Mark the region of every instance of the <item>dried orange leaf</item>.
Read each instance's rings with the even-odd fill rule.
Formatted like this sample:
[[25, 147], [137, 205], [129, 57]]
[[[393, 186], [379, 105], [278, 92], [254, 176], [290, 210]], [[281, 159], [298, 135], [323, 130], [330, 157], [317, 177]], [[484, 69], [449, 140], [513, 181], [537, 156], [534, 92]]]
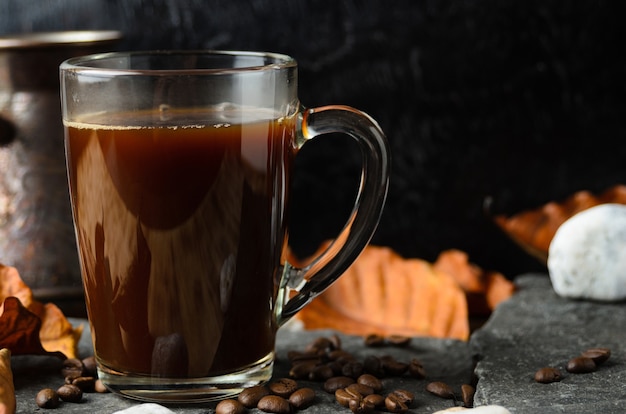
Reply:
[[452, 249], [441, 252], [434, 264], [435, 268], [448, 274], [455, 279], [465, 293], [467, 298], [469, 315], [474, 316], [488, 316], [499, 303], [509, 298], [514, 293], [515, 289], [514, 283], [505, 278], [503, 274], [493, 271], [486, 271], [469, 261], [469, 257], [465, 252], [455, 249]]
[[599, 204], [612, 203], [626, 204], [626, 185], [615, 185], [599, 195], [595, 195], [587, 191], [580, 191], [560, 202], [552, 201], [536, 209], [521, 212], [511, 216], [499, 215], [494, 217], [494, 221], [506, 234], [526, 251], [544, 263], [547, 261], [548, 249], [554, 235], [561, 224], [574, 215], [579, 212]]
[[428, 262], [417, 259], [405, 259], [389, 248], [369, 245], [352, 265], [334, 284], [296, 315], [302, 321], [306, 329], [316, 329], [329, 328], [356, 335], [366, 335], [374, 333], [382, 335], [390, 335], [446, 337], [466, 340], [469, 335], [469, 325], [465, 295], [454, 279], [446, 273], [436, 269]]
[[2, 348], [0, 351], [0, 414], [14, 414], [16, 411], [16, 399], [12, 372], [11, 367], [11, 354], [10, 350], [6, 348]]
[[[44, 304], [33, 299], [32, 291], [22, 280], [17, 270], [13, 267], [0, 265], [0, 310], [2, 314], [0, 322], [8, 323], [19, 314], [20, 325], [8, 326], [0, 325], [0, 335], [11, 341], [19, 337], [18, 333], [10, 330], [19, 327], [23, 328], [29, 322], [34, 327], [35, 319], [39, 321], [37, 328], [39, 347], [31, 343], [23, 350], [17, 348], [18, 344], [12, 344], [11, 350], [15, 354], [26, 354], [30, 353], [43, 354], [51, 353], [57, 355], [61, 353], [68, 358], [74, 358], [77, 354], [78, 342], [82, 333], [83, 327], [74, 328], [56, 305], [50, 303]], [[18, 311], [14, 305], [10, 314], [5, 317], [3, 308], [5, 301], [9, 298], [17, 299], [21, 307], [26, 309]]]
[[[5, 299], [10, 296], [17, 297], [24, 306], [28, 308], [31, 304], [33, 300], [31, 289], [23, 282], [16, 268], [0, 264], [0, 302], [4, 302]], [[2, 310], [0, 306], [0, 314]]]
[[64, 358], [63, 354], [59, 352], [49, 352], [44, 349], [39, 338], [39, 334], [41, 326], [41, 319], [24, 307], [18, 299], [14, 297], [9, 297], [4, 300], [4, 310], [0, 318], [0, 348], [7, 348], [15, 355], [25, 354], [52, 355]]

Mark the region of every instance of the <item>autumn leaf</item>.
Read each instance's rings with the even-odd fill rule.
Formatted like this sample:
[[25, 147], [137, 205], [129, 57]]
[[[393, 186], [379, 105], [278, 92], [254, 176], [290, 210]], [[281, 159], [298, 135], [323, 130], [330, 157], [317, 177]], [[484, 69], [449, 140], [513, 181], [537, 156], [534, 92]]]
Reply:
[[73, 358], [77, 356], [77, 345], [82, 333], [83, 327], [74, 328], [57, 306], [51, 303], [44, 304], [33, 299], [32, 291], [22, 280], [16, 268], [0, 264], [0, 346], [10, 349], [13, 354], [35, 354], [63, 356], [67, 358]]
[[39, 338], [40, 329], [42, 324], [41, 319], [24, 307], [18, 299], [14, 297], [7, 297], [3, 304], [4, 310], [0, 318], [0, 348], [6, 348], [10, 350], [13, 355], [33, 354], [44, 355], [53, 355], [65, 359], [65, 355], [60, 352], [49, 352], [44, 349]]
[[14, 414], [16, 411], [16, 399], [14, 387], [13, 378], [11, 367], [11, 353], [9, 349], [3, 348], [0, 351], [0, 414]]

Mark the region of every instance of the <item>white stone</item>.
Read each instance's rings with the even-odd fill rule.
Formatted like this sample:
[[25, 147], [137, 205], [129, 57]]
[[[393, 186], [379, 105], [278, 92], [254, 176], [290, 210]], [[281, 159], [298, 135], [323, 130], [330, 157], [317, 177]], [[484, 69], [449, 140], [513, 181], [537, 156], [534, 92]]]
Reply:
[[114, 412], [113, 414], [175, 414], [174, 412], [165, 407], [158, 404], [152, 403], [143, 403], [145, 404], [140, 404], [123, 410]]
[[583, 211], [571, 217], [559, 227], [549, 247], [547, 266], [554, 290], [562, 297], [603, 301], [616, 301], [626, 299], [626, 205], [618, 204], [602, 204]]
[[509, 410], [504, 407], [496, 405], [488, 405], [472, 408], [466, 408], [458, 406], [449, 408], [449, 409], [438, 411], [432, 414], [443, 414], [460, 412], [470, 414], [512, 414]]

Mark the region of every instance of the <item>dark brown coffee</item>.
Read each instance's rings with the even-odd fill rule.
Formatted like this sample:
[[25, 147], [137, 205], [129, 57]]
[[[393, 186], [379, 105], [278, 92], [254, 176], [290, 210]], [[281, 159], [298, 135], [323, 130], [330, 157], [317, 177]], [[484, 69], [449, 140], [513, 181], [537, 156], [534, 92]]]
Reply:
[[220, 374], [257, 363], [273, 353], [275, 328], [273, 313], [276, 281], [285, 237], [285, 211], [293, 153], [291, 120], [277, 119], [264, 113], [177, 110], [162, 108], [154, 112], [98, 116], [66, 125], [66, 142], [70, 187], [88, 310], [97, 357], [102, 364], [123, 371], [167, 377], [200, 377]]

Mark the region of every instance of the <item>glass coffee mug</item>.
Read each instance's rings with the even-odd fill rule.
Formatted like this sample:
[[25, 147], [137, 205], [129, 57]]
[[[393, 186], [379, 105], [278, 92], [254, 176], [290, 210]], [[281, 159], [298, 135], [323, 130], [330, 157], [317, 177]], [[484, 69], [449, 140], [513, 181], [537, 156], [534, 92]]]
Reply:
[[[233, 396], [246, 387], [264, 383], [271, 378], [277, 329], [341, 275], [368, 243], [376, 227], [386, 198], [390, 165], [388, 145], [382, 131], [370, 117], [348, 106], [331, 106], [305, 110], [297, 98], [297, 63], [288, 56], [267, 53], [162, 51], [100, 54], [69, 59], [60, 65], [61, 95], [70, 195], [88, 314], [100, 378], [111, 390], [138, 400], [164, 402], [211, 401]], [[363, 157], [361, 181], [352, 214], [331, 247], [304, 268], [297, 268], [286, 262], [289, 186], [296, 154], [306, 142], [340, 132], [357, 140]]]

